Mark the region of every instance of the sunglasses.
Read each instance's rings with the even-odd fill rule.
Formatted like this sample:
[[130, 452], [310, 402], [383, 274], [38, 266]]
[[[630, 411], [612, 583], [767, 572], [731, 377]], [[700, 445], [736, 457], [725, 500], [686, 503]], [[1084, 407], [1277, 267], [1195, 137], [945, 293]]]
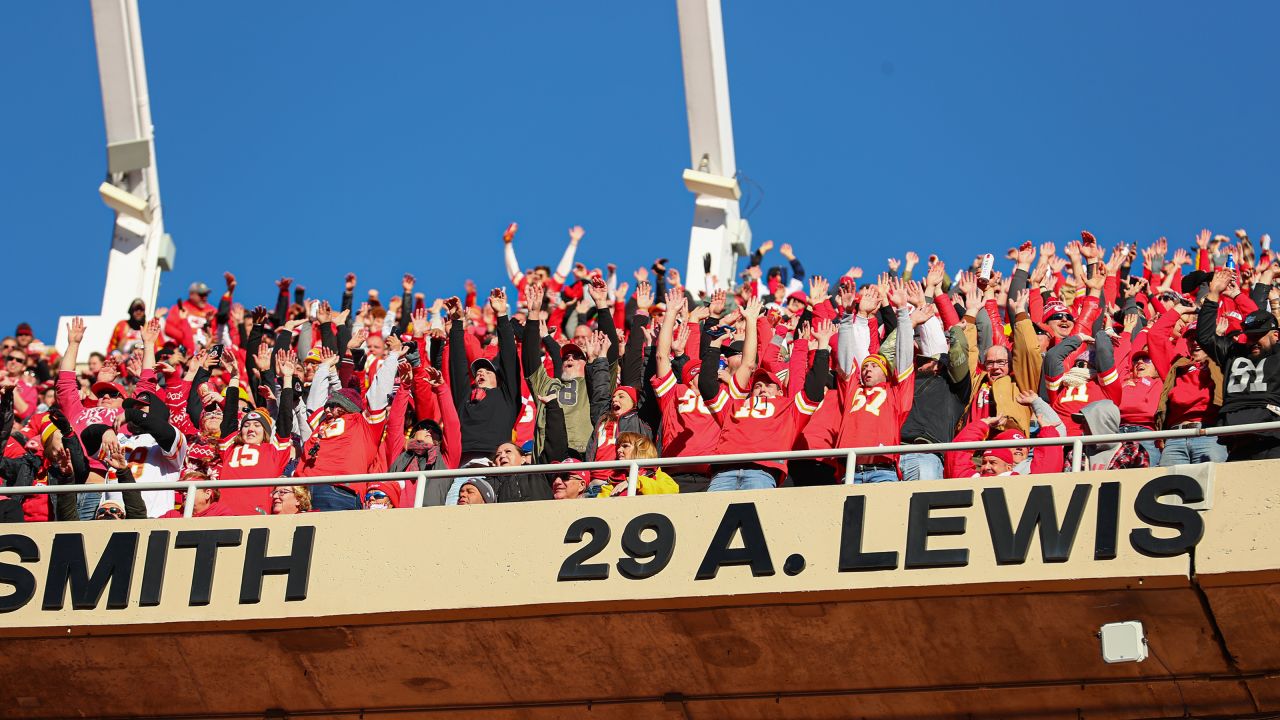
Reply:
[[26, 358], [22, 356], [10, 356], [5, 359], [9, 362], [21, 363], [25, 364]]
[[388, 497], [386, 493], [381, 491], [370, 491], [366, 493], [366, 500], [374, 500], [385, 499]]
[[1057, 313], [1052, 315], [1045, 319], [1046, 322], [1052, 322], [1062, 320], [1072, 321], [1073, 317], [1069, 314], [1063, 313]]
[[106, 507], [98, 509], [94, 519], [120, 519], [124, 517], [124, 512], [118, 508], [114, 507]]
[[117, 391], [113, 390], [108, 390], [100, 392], [97, 396], [99, 400], [106, 399], [117, 399], [123, 396]]

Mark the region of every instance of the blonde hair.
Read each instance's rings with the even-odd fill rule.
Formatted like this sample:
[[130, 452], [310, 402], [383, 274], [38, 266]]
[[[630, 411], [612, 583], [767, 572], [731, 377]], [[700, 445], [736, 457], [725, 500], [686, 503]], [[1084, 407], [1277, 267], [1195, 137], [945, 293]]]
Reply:
[[294, 493], [298, 501], [299, 509], [302, 512], [310, 512], [312, 508], [311, 494], [308, 486], [298, 485], [300, 486], [290, 486]]
[[646, 436], [638, 433], [628, 432], [623, 432], [618, 435], [616, 442], [619, 445], [626, 443], [630, 443], [633, 447], [632, 459], [650, 459], [659, 457], [659, 453], [655, 444]]

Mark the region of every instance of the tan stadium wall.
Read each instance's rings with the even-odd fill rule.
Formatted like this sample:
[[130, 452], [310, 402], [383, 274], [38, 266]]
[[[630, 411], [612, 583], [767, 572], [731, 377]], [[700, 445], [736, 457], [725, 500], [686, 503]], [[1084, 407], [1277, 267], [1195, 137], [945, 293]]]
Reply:
[[[567, 613], [586, 608], [668, 609], [737, 604], [953, 595], [992, 590], [1186, 587], [1191, 570], [1190, 556], [1152, 557], [1135, 550], [1129, 533], [1151, 528], [1154, 537], [1173, 537], [1177, 530], [1153, 527], [1135, 513], [1135, 499], [1146, 484], [1175, 473], [1158, 468], [1120, 472], [882, 484], [878, 485], [369, 512], [318, 513], [298, 516], [9, 525], [7, 539], [21, 536], [38, 550], [38, 560], [20, 563], [17, 551], [0, 552], [0, 595], [15, 603], [14, 574], [30, 573], [35, 585], [30, 601], [0, 616], [0, 636], [153, 631], [166, 623], [211, 628], [308, 626], [342, 618], [344, 623], [387, 622], [389, 617], [452, 619]], [[1198, 574], [1270, 573], [1280, 567], [1280, 524], [1273, 519], [1279, 502], [1274, 462], [1202, 466], [1189, 472], [1209, 491], [1201, 513], [1205, 531], [1196, 548]], [[1032, 487], [1049, 486], [1061, 519], [1077, 486], [1088, 486], [1088, 496], [1067, 562], [1042, 562], [1038, 534], [1032, 537], [1025, 563], [997, 565], [982, 490], [1002, 488], [1015, 528]], [[55, 535], [82, 535], [90, 575], [112, 535], [139, 533], [126, 607], [108, 610], [109, 590], [104, 590], [92, 609], [73, 609], [70, 591], [61, 609], [44, 609]], [[240, 602], [249, 531], [269, 529], [268, 555], [286, 555], [299, 528], [315, 528], [304, 599], [285, 602], [286, 576], [266, 575], [259, 603]], [[904, 568], [912, 506], [939, 493], [973, 490], [971, 507], [932, 510], [932, 517], [964, 518], [965, 534], [928, 537], [928, 549], [968, 548], [963, 566]], [[774, 573], [759, 576], [747, 565], [721, 566], [713, 579], [696, 579], [718, 529], [731, 508], [733, 513], [757, 514]], [[651, 577], [632, 580], [619, 571], [624, 529], [635, 517], [651, 513], [666, 517], [676, 533], [669, 564]], [[606, 580], [557, 580], [565, 559], [586, 543], [565, 543], [569, 526], [584, 517], [598, 517], [610, 527], [610, 540], [588, 563], [608, 563]], [[173, 547], [180, 531], [242, 529], [238, 544], [218, 549], [208, 605], [190, 604], [196, 550]], [[896, 570], [838, 571], [846, 502], [849, 497], [865, 498], [864, 551], [897, 551]], [[1101, 486], [1119, 483], [1115, 559], [1095, 559]], [[142, 606], [144, 576], [163, 577], [158, 605]], [[147, 558], [149, 541], [167, 548], [163, 569]], [[1160, 502], [1176, 506], [1180, 500], [1170, 495]], [[744, 545], [739, 534], [730, 547]]]

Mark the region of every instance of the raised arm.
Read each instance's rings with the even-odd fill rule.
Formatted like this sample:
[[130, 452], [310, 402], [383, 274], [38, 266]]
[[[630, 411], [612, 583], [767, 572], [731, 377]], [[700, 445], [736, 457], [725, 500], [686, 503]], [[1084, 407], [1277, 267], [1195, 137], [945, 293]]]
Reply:
[[687, 305], [687, 299], [684, 293], [678, 289], [671, 289], [666, 296], [666, 305], [667, 309], [660, 327], [656, 343], [655, 358], [658, 377], [664, 377], [672, 371], [671, 356], [676, 320], [678, 315]]
[[1232, 341], [1217, 334], [1216, 327], [1220, 298], [1230, 285], [1233, 279], [1233, 271], [1228, 269], [1218, 269], [1209, 282], [1208, 292], [1200, 309], [1197, 325], [1197, 341], [1210, 357], [1220, 365], [1224, 365], [1232, 346]]
[[526, 289], [526, 301], [528, 306], [527, 319], [524, 328], [521, 356], [523, 375], [527, 378], [534, 375], [543, 362], [540, 332], [540, 323], [543, 316], [543, 305], [545, 298], [545, 290], [541, 284], [535, 282], [528, 285]]
[[758, 321], [762, 308], [762, 303], [758, 297], [752, 297], [743, 309], [742, 314], [745, 324], [745, 333], [742, 360], [735, 372], [734, 380], [738, 389], [750, 388], [752, 377], [758, 367]]
[[608, 290], [607, 285], [601, 278], [593, 277], [588, 289], [597, 310], [597, 322], [599, 330], [607, 336], [610, 342], [607, 352], [607, 360], [611, 368], [618, 360], [620, 343], [608, 299]]

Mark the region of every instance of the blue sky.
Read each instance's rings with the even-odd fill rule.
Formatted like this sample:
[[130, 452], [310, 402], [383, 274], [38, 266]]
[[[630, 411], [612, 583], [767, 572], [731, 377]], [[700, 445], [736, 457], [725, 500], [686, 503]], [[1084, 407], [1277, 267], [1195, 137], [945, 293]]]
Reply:
[[[579, 257], [592, 266], [614, 261], [628, 270], [662, 255], [684, 262], [693, 199], [680, 182], [688, 147], [675, 2], [439, 3], [225, 2], [205, 4], [143, 0], [141, 10], [166, 222], [178, 245], [177, 269], [162, 280], [161, 301], [169, 304], [195, 278], [220, 288], [224, 269], [237, 273], [243, 303], [269, 302], [274, 277], [293, 275], [315, 295], [337, 299], [345, 271], [358, 272], [361, 286], [394, 290], [401, 272], [413, 271], [428, 298], [460, 292], [465, 277], [487, 287], [503, 281], [500, 232], [512, 219], [522, 223], [517, 245], [523, 264], [555, 263], [572, 223], [588, 229]], [[730, 2], [724, 10], [738, 166], [764, 188], [763, 202], [750, 218], [756, 238], [792, 242], [810, 270], [836, 275], [854, 264], [878, 271], [891, 251], [938, 252], [953, 264], [984, 250], [999, 252], [1025, 239], [1067, 241], [1088, 227], [1104, 242], [1189, 241], [1197, 229], [1275, 231], [1279, 54], [1275, 50], [1280, 5], [1272, 3], [970, 3]], [[88, 1], [11, 4], [0, 28], [0, 60], [10, 105], [0, 117], [7, 169], [0, 179], [7, 219], [8, 278], [0, 304], [0, 332], [26, 319], [49, 341], [59, 314], [98, 312], [112, 217], [95, 192], [106, 168], [101, 103]]]

